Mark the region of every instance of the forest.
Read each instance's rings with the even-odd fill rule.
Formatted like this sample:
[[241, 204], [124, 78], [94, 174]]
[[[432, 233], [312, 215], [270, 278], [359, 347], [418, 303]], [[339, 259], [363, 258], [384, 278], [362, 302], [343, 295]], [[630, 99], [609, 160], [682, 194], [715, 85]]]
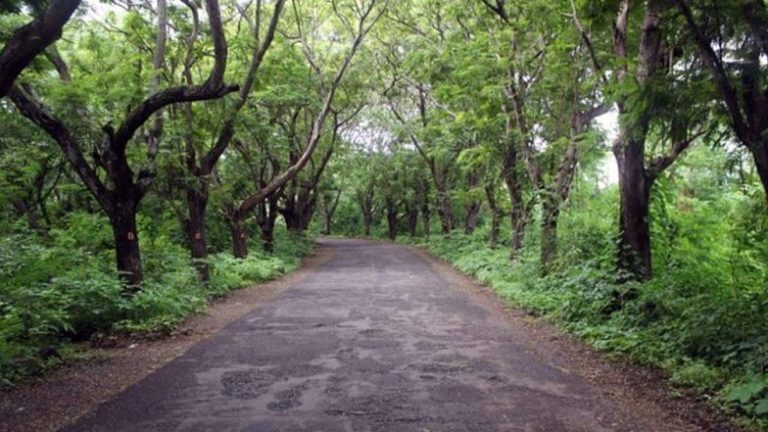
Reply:
[[746, 423], [768, 426], [768, 4], [759, 0], [269, 0], [1, 0], [0, 13], [0, 386], [10, 386], [79, 356], [82, 344], [112, 333], [163, 333], [230, 291], [276, 277], [297, 267], [318, 236], [374, 237], [421, 246], [492, 288], [502, 299], [534, 316], [543, 316], [602, 351], [664, 370], [672, 385], [690, 390]]

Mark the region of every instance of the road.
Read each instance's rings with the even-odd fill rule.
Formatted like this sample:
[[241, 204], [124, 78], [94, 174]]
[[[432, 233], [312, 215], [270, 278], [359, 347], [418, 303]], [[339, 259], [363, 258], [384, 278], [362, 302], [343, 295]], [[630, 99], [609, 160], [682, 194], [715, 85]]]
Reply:
[[65, 431], [291, 431], [390, 431], [394, 432], [461, 431], [587, 431], [591, 432], [660, 430], [626, 414], [626, 410], [581, 379], [553, 365], [526, 334], [468, 290], [452, 285], [440, 269], [421, 254], [405, 246], [358, 240], [324, 240], [325, 246], [333, 249], [333, 257], [300, 282], [228, 326], [96, 409]]

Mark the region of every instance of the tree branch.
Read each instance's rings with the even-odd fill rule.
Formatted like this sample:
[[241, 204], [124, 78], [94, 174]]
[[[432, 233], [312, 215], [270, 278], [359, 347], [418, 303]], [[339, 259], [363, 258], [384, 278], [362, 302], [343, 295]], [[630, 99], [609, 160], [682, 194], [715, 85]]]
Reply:
[[108, 191], [82, 153], [80, 145], [70, 131], [62, 121], [51, 114], [49, 110], [26, 91], [14, 85], [10, 90], [8, 94], [20, 113], [44, 130], [55, 140], [74, 169], [83, 182], [104, 208], [110, 208], [112, 204]]
[[138, 129], [157, 111], [171, 104], [216, 99], [238, 90], [240, 86], [234, 85], [224, 85], [222, 81], [227, 61], [227, 47], [222, 24], [219, 7], [217, 0], [205, 0], [214, 48], [214, 66], [206, 82], [201, 85], [193, 86], [179, 86], [166, 89], [153, 94], [142, 102], [130, 112], [116, 132], [113, 138], [116, 152], [122, 153], [130, 140]]
[[382, 16], [386, 8], [382, 8], [372, 20], [372, 24], [365, 25], [376, 4], [376, 0], [370, 0], [358, 21], [356, 37], [350, 49], [339, 68], [332, 82], [321, 109], [314, 122], [308, 144], [297, 161], [283, 172], [274, 177], [267, 185], [255, 193], [245, 198], [241, 203], [238, 209], [238, 213], [242, 217], [254, 207], [295, 177], [311, 158], [313, 152], [319, 143], [324, 123], [331, 110], [331, 106], [337, 90], [345, 73], [365, 36], [372, 27]]
[[6, 96], [16, 79], [27, 66], [31, 63], [33, 59], [61, 36], [62, 29], [80, 4], [81, 0], [51, 0], [46, 9], [35, 19], [15, 31], [0, 53], [0, 97]]

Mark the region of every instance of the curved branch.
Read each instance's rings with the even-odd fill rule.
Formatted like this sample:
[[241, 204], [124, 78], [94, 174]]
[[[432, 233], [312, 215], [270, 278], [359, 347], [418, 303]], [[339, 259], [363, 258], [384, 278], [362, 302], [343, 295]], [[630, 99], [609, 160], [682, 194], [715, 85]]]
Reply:
[[31, 63], [33, 59], [61, 36], [62, 29], [80, 4], [82, 0], [52, 0], [40, 16], [15, 31], [0, 53], [0, 97], [7, 95], [16, 79], [27, 66]]
[[155, 93], [147, 98], [130, 112], [114, 135], [114, 144], [117, 152], [123, 152], [127, 144], [139, 128], [157, 111], [171, 104], [208, 100], [220, 98], [239, 89], [239, 85], [224, 85], [222, 81], [226, 67], [227, 57], [227, 47], [221, 19], [219, 6], [217, 0], [205, 0], [214, 48], [214, 66], [206, 82], [201, 85], [193, 86], [179, 86], [165, 89]]
[[289, 181], [293, 179], [309, 161], [320, 140], [324, 123], [331, 110], [332, 103], [338, 88], [352, 59], [361, 45], [366, 34], [384, 13], [384, 8], [374, 17], [371, 24], [366, 26], [366, 22], [374, 8], [377, 0], [371, 0], [358, 22], [358, 32], [352, 45], [337, 72], [326, 96], [321, 110], [314, 121], [308, 144], [297, 161], [283, 172], [276, 176], [264, 187], [255, 193], [245, 198], [241, 203], [238, 209], [239, 216], [243, 217], [258, 204], [278, 190]]

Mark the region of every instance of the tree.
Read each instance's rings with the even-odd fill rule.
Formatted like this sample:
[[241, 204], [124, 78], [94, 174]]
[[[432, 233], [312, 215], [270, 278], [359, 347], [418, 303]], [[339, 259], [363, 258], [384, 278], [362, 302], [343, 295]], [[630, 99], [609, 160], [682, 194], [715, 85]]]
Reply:
[[[256, 80], [258, 71], [274, 39], [285, 1], [277, 0], [272, 7], [271, 17], [262, 36], [263, 23], [261, 22], [265, 7], [262, 0], [257, 0], [253, 10], [239, 10], [241, 15], [247, 23], [253, 40], [253, 47], [249, 62], [234, 105], [226, 110], [224, 124], [220, 129], [213, 145], [206, 151], [198, 151], [200, 145], [195, 143], [193, 133], [195, 120], [191, 104], [186, 104], [184, 110], [187, 132], [184, 136], [185, 145], [184, 149], [185, 169], [192, 180], [183, 183], [187, 206], [187, 214], [182, 223], [188, 238], [191, 255], [195, 262], [201, 280], [205, 281], [209, 280], [209, 267], [206, 261], [207, 251], [205, 216], [208, 203], [210, 182], [215, 166], [230, 144], [235, 134], [236, 123], [239, 114], [247, 102]], [[188, 3], [192, 12], [194, 25], [188, 41], [183, 76], [188, 85], [192, 83], [192, 71], [194, 42], [199, 32], [199, 21], [194, 4]]]
[[[351, 45], [330, 82], [325, 87], [326, 92], [321, 106], [312, 123], [311, 129], [302, 152], [295, 161], [283, 171], [275, 176], [262, 187], [247, 196], [230, 208], [229, 215], [232, 230], [233, 254], [239, 258], [244, 258], [247, 254], [247, 238], [243, 225], [245, 218], [255, 207], [295, 178], [298, 174], [310, 161], [315, 150], [320, 143], [326, 119], [332, 113], [332, 104], [344, 76], [352, 60], [370, 29], [375, 25], [386, 9], [386, 2], [376, 11], [377, 0], [370, 0], [365, 2], [361, 9], [356, 6], [351, 9], [356, 16], [356, 23], [352, 24], [340, 11], [341, 5], [334, 1], [332, 5], [333, 11], [353, 38]], [[304, 39], [301, 23], [298, 23], [300, 41]], [[317, 66], [312, 66], [314, 72], [318, 71]]]
[[[664, 57], [664, 53], [681, 49], [675, 29], [674, 17], [665, 3], [655, 0], [648, 1], [633, 14], [628, 0], [622, 0], [618, 5], [613, 26], [612, 57], [609, 61], [601, 62], [589, 33], [583, 26], [574, 7], [574, 23], [579, 29], [606, 90], [616, 104], [619, 115], [619, 132], [611, 147], [618, 165], [620, 196], [618, 265], [625, 275], [642, 280], [652, 277], [651, 243], [649, 213], [650, 193], [654, 183], [661, 173], [677, 159], [702, 132], [699, 127], [702, 119], [691, 107], [699, 105], [695, 96], [696, 72], [683, 54]], [[655, 156], [646, 149], [650, 138], [669, 142], [667, 148]], [[659, 113], [672, 107], [678, 110], [668, 118]], [[632, 50], [629, 41], [636, 34], [636, 44]], [[710, 110], [704, 109], [699, 112], [705, 114]], [[607, 65], [612, 65], [609, 75]]]
[[[164, 108], [172, 104], [215, 99], [238, 90], [238, 86], [223, 84], [227, 58], [227, 49], [217, 0], [205, 0], [214, 49], [214, 64], [208, 77], [203, 84], [170, 87], [156, 91], [131, 109], [117, 128], [108, 122], [103, 126], [91, 160], [86, 157], [84, 143], [90, 139], [93, 133], [80, 135], [52, 112], [29, 85], [14, 85], [8, 94], [19, 112], [45, 131], [59, 146], [67, 161], [110, 219], [114, 238], [117, 267], [129, 293], [139, 290], [143, 278], [136, 215], [139, 203], [148, 191], [155, 173], [152, 164], [159, 150], [159, 141], [162, 134], [162, 118], [158, 119], [145, 137], [149, 166], [136, 171], [132, 168], [126, 151], [137, 131]], [[165, 53], [165, 38], [158, 37], [152, 68], [158, 73]], [[158, 35], [165, 34], [167, 23], [165, 16], [166, 0], [158, 0]], [[105, 172], [104, 180], [99, 174], [99, 169]]]
[[768, 144], [764, 133], [768, 127], [768, 86], [765, 79], [766, 68], [760, 57], [768, 54], [768, 8], [764, 2], [750, 0], [708, 4], [697, 1], [674, 0], [677, 7], [682, 14], [702, 62], [714, 81], [720, 96], [720, 102], [725, 108], [730, 126], [739, 142], [751, 153], [767, 200], [768, 196]]

